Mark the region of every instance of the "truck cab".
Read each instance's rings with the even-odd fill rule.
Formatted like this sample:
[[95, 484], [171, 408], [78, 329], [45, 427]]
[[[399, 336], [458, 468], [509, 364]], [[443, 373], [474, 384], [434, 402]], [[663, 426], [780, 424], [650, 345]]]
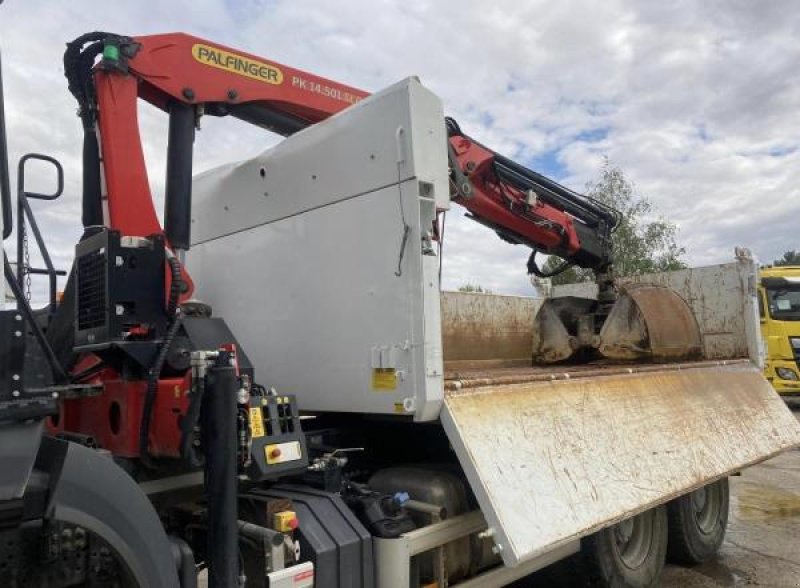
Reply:
[[765, 376], [772, 384], [778, 393], [785, 396], [800, 396], [800, 296], [800, 266], [777, 266], [761, 268], [758, 296], [761, 330], [766, 349]]

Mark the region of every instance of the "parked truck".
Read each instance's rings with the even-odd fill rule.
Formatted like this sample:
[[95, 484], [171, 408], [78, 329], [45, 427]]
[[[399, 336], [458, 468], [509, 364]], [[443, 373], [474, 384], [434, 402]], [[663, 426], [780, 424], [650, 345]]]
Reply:
[[[55, 296], [56, 275], [28, 200], [58, 198], [64, 173], [55, 159], [25, 155], [18, 168], [17, 232], [42, 248], [43, 268], [30, 267], [21, 251], [16, 276], [4, 254], [4, 273], [17, 308], [0, 313], [2, 348], [0, 395], [0, 569], [6, 586], [76, 586], [195, 587], [198, 570], [207, 568], [210, 587], [391, 588], [504, 586], [566, 556], [580, 556], [603, 586], [655, 586], [667, 554], [676, 561], [700, 562], [720, 547], [727, 521], [729, 475], [800, 443], [800, 426], [760, 373], [756, 347], [755, 273], [746, 257], [712, 276], [700, 270], [684, 284], [618, 284], [609, 245], [617, 213], [480, 145], [444, 114], [440, 99], [412, 77], [374, 95], [183, 33], [130, 38], [96, 31], [68, 43], [64, 66], [84, 130], [82, 212], [84, 230], [62, 298]], [[597, 295], [550, 299], [540, 307], [524, 299], [443, 295], [440, 288], [444, 214], [456, 202], [506, 240], [595, 270]], [[201, 117], [230, 115], [288, 136], [279, 146], [253, 159], [192, 176], [192, 147]], [[136, 121], [139, 97], [169, 113], [164, 229], [153, 207]], [[26, 190], [25, 165], [34, 158], [53, 165], [58, 185], [50, 195]], [[0, 109], [0, 185], [5, 239], [12, 226], [5, 132]], [[50, 279], [50, 304], [33, 310], [22, 291], [27, 277], [39, 274]], [[527, 270], [543, 276], [532, 254]]]
[[765, 376], [779, 394], [785, 397], [800, 395], [800, 370], [797, 365], [800, 360], [800, 266], [776, 266], [761, 268], [758, 299], [762, 338], [766, 347]]

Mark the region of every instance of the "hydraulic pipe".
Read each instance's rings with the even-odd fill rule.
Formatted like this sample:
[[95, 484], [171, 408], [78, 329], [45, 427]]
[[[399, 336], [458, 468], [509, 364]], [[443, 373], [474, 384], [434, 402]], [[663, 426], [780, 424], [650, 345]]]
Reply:
[[169, 123], [166, 174], [165, 209], [165, 235], [173, 249], [188, 250], [190, 245], [191, 221], [192, 175], [193, 146], [195, 131], [195, 110], [193, 106], [174, 101], [169, 105]]
[[168, 536], [178, 572], [180, 588], [198, 588], [197, 573], [195, 563], [194, 555], [189, 545], [184, 540], [174, 536]]
[[256, 104], [242, 104], [230, 106], [230, 114], [239, 119], [274, 132], [283, 136], [289, 136], [309, 126], [311, 123], [285, 113], [260, 106]]
[[221, 351], [215, 365], [209, 370], [203, 405], [203, 445], [206, 452], [205, 475], [205, 487], [208, 506], [208, 534], [207, 553], [209, 572], [209, 588], [237, 588], [239, 573], [237, 507], [237, 394], [238, 388], [235, 369], [230, 363], [230, 354]]
[[94, 127], [84, 129], [82, 157], [83, 162], [82, 179], [82, 223], [84, 228], [104, 225], [101, 188], [100, 154], [96, 130]]
[[600, 219], [613, 226], [616, 222], [615, 214], [608, 209], [595, 203], [550, 179], [511, 160], [498, 154], [494, 157], [500, 173], [506, 177], [504, 179], [514, 184], [520, 189], [539, 188], [551, 203], [591, 226], [595, 226]]

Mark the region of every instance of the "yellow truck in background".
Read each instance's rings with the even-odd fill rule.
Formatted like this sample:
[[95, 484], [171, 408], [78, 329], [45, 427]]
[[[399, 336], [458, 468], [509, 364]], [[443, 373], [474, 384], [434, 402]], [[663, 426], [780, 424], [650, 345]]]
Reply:
[[765, 375], [779, 394], [787, 396], [800, 396], [800, 266], [768, 266], [761, 269], [758, 298], [761, 328], [766, 354]]

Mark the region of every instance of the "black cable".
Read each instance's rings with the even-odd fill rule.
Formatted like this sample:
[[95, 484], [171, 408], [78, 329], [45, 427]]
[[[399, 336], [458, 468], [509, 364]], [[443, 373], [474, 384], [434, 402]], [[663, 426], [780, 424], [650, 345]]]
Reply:
[[67, 78], [69, 90], [76, 99], [79, 105], [78, 114], [82, 121], [85, 129], [92, 129], [96, 120], [96, 107], [95, 92], [92, 74], [92, 69], [97, 56], [102, 53], [105, 40], [117, 36], [110, 33], [97, 31], [84, 34], [67, 44], [63, 58], [65, 78]]
[[171, 284], [168, 305], [168, 310], [171, 322], [155, 360], [147, 375], [147, 385], [140, 429], [139, 442], [140, 458], [146, 467], [153, 468], [154, 464], [149, 454], [149, 435], [159, 376], [172, 343], [181, 324], [178, 307], [179, 297], [182, 288], [181, 267], [177, 259], [173, 257], [167, 257], [171, 272]]
[[497, 186], [500, 193], [502, 197], [511, 211], [514, 212], [513, 207], [514, 202], [512, 198], [508, 195], [505, 189], [505, 185], [500, 175], [496, 162], [493, 162], [491, 167], [497, 182]]
[[448, 137], [455, 136], [464, 136], [458, 123], [454, 118], [450, 117], [445, 117], [445, 123]]
[[411, 229], [411, 228], [406, 221], [404, 209], [400, 163], [398, 162], [397, 166], [398, 176], [399, 209], [401, 217], [401, 223], [403, 227], [403, 231], [400, 248], [395, 276], [399, 277], [402, 276], [402, 263], [404, 258], [406, 246]]
[[167, 261], [171, 271], [171, 280], [167, 311], [170, 318], [174, 317], [178, 309], [179, 297], [183, 288], [183, 283], [181, 273], [181, 266], [179, 261], [173, 257], [168, 257]]
[[2, 238], [7, 239], [11, 234], [13, 221], [11, 207], [10, 176], [8, 166], [8, 150], [6, 134], [5, 113], [3, 87], [2, 66], [0, 63], [0, 198], [2, 201], [2, 220], [3, 218]]
[[200, 467], [205, 463], [199, 452], [194, 449], [194, 430], [199, 420], [202, 407], [202, 403], [205, 392], [205, 382], [204, 378], [197, 378], [188, 408], [180, 424], [182, 434], [180, 450], [181, 456], [191, 467]]
[[551, 278], [564, 272], [574, 265], [572, 262], [565, 260], [553, 270], [549, 272], [543, 271], [538, 265], [535, 258], [537, 251], [532, 251], [527, 263], [528, 273], [536, 276], [540, 278]]

